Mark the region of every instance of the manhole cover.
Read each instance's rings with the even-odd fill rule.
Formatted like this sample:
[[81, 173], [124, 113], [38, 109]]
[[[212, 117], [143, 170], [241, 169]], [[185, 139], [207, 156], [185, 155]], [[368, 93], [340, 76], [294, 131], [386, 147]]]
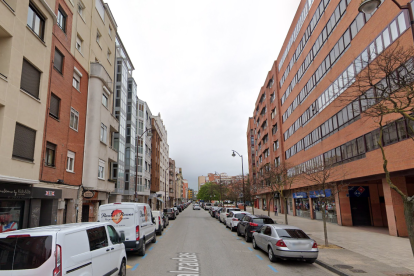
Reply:
[[364, 271], [359, 269], [350, 269], [351, 272], [356, 273], [368, 273]]
[[353, 269], [353, 267], [348, 265], [333, 265], [333, 267], [341, 269]]

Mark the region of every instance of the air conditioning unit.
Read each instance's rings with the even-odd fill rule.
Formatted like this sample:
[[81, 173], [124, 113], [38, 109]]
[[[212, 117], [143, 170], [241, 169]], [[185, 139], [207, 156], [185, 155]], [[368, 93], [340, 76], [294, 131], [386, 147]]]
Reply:
[[63, 200], [59, 201], [58, 202], [58, 208], [59, 210], [64, 209], [65, 209], [65, 201]]

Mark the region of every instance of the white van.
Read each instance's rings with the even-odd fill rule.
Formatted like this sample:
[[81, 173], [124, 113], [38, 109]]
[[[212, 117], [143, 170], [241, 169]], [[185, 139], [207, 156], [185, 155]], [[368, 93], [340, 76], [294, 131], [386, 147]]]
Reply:
[[0, 233], [0, 276], [50, 275], [57, 276], [67, 275], [76, 276], [109, 275], [126, 275], [126, 254], [124, 245], [122, 239], [113, 226], [108, 223], [80, 223], [48, 226], [24, 229], [11, 232]]
[[155, 227], [156, 231], [156, 234], [161, 235], [164, 228], [164, 224], [163, 219], [161, 216], [161, 212], [159, 211], [152, 211], [152, 214], [154, 218], [156, 223]]
[[150, 205], [143, 203], [121, 202], [123, 203], [113, 203], [101, 205], [99, 208], [99, 221], [108, 222], [120, 233], [125, 234], [125, 239], [124, 243], [126, 251], [136, 252], [141, 256], [145, 256], [146, 244], [152, 241], [154, 244], [156, 241], [155, 224], [155, 220], [152, 215]]

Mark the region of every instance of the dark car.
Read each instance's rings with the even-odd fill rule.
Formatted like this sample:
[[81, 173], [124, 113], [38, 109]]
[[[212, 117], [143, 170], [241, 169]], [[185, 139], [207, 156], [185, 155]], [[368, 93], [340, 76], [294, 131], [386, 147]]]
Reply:
[[176, 218], [176, 214], [174, 210], [175, 209], [169, 208], [165, 209], [163, 209], [164, 214], [167, 216], [168, 216], [169, 219], [171, 219], [175, 220]]
[[222, 211], [223, 207], [220, 207], [215, 213], [215, 218], [219, 220], [221, 209]]
[[253, 232], [259, 229], [265, 224], [277, 224], [269, 217], [264, 215], [260, 215], [254, 216], [256, 215], [246, 214], [240, 222], [237, 227], [237, 235], [240, 236], [244, 236], [247, 243], [251, 241], [253, 236]]
[[164, 230], [169, 224], [169, 218], [165, 212], [161, 212], [161, 215], [163, 220], [163, 224]]
[[217, 211], [221, 210], [223, 208], [221, 207], [212, 207], [210, 211], [210, 213], [212, 217], [217, 217], [215, 215]]

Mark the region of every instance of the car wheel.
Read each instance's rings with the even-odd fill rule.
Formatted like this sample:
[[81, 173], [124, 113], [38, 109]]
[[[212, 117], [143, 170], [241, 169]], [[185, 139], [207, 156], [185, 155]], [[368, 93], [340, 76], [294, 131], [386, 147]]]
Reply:
[[276, 262], [277, 260], [276, 256], [275, 256], [271, 247], [269, 245], [268, 250], [268, 256], [270, 261], [272, 262]]
[[241, 233], [239, 232], [239, 228], [237, 228], [237, 236], [241, 236]]
[[257, 250], [258, 249], [259, 249], [254, 238], [252, 240], [252, 244], [253, 248]]
[[315, 259], [307, 259], [306, 262], [310, 264], [312, 264], [317, 260]]
[[140, 256], [144, 256], [146, 252], [146, 246], [145, 239], [143, 239], [143, 243], [142, 248], [138, 251], [138, 255]]
[[126, 264], [124, 259], [121, 264], [119, 274], [117, 275], [122, 276], [126, 276]]
[[251, 241], [251, 237], [248, 236], [248, 232], [246, 230], [245, 234], [245, 238], [246, 242], [250, 242]]
[[236, 230], [235, 227], [231, 227], [230, 230], [233, 232]]
[[154, 237], [153, 235], [152, 243], [156, 243], [156, 235], [157, 237], [156, 232], [154, 232]]

